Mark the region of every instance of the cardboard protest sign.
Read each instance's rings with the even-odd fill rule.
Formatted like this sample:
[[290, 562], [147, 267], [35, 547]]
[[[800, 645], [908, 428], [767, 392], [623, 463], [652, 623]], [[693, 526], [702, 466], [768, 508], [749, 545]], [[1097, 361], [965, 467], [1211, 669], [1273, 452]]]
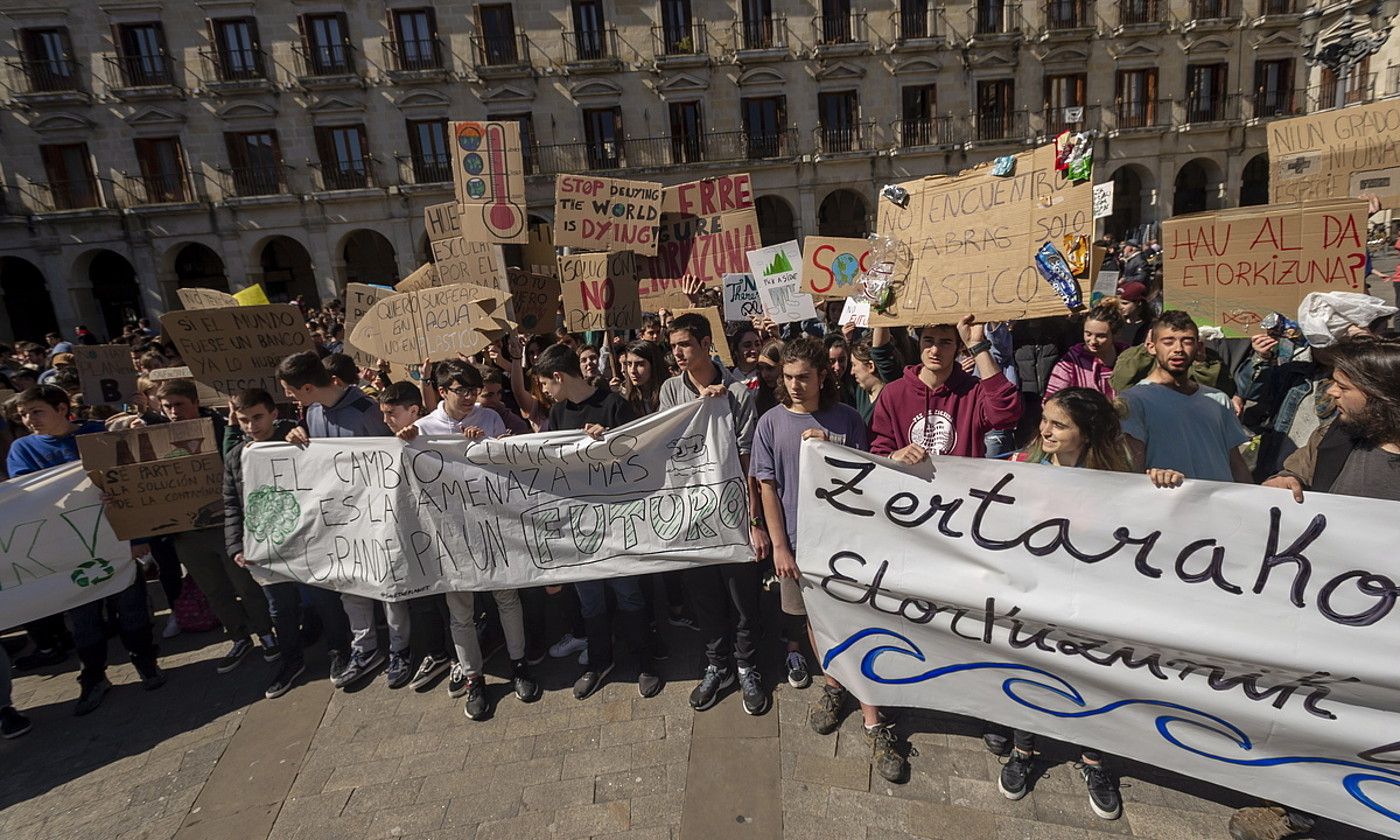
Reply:
[[560, 256], [558, 260], [566, 329], [574, 331], [639, 329], [641, 325], [641, 311], [635, 258], [629, 251], [609, 254], [584, 254]]
[[1309, 292], [1365, 291], [1367, 211], [1365, 202], [1344, 199], [1301, 204], [1257, 206], [1177, 217], [1162, 223], [1164, 298], [1170, 308], [1187, 310], [1199, 323], [1218, 325], [1231, 337], [1258, 334], [1260, 320], [1273, 311], [1295, 318], [1300, 300]]
[[[175, 366], [153, 370], [147, 374], [147, 378], [157, 385], [164, 382], [176, 379], [189, 379], [194, 381], [193, 374], [188, 366]], [[229, 400], [228, 396], [222, 395], [209, 386], [196, 380], [195, 384], [199, 397], [199, 404], [203, 407], [226, 407]], [[277, 402], [288, 402], [285, 392], [280, 388], [271, 394]]]
[[723, 300], [725, 320], [729, 322], [746, 322], [765, 313], [752, 274], [746, 273], [725, 274], [723, 278]]
[[816, 317], [815, 307], [811, 296], [801, 291], [799, 273], [801, 262], [801, 254], [797, 241], [793, 241], [749, 252], [747, 256], [750, 272], [755, 279], [759, 297], [762, 302], [765, 315], [778, 324], [807, 320]]
[[253, 284], [233, 294], [234, 299], [242, 306], [252, 306], [269, 304], [270, 302], [263, 288], [260, 284]]
[[559, 174], [556, 179], [555, 220], [555, 245], [597, 250], [628, 251], [650, 256], [657, 253], [656, 229], [660, 219], [662, 187], [659, 183], [567, 174]]
[[801, 290], [817, 297], [847, 297], [856, 292], [856, 281], [861, 271], [865, 270], [870, 245], [867, 239], [809, 236], [803, 240], [803, 259], [801, 275]]
[[[871, 325], [916, 325], [954, 321], [970, 312], [983, 322], [1068, 314], [1068, 307], [1036, 268], [1035, 254], [1047, 241], [1066, 254], [1066, 237], [1093, 238], [1092, 182], [1071, 182], [1055, 170], [1055, 150], [1052, 144], [1014, 155], [1015, 166], [1010, 176], [995, 176], [990, 163], [954, 176], [940, 176], [901, 184], [910, 194], [905, 208], [884, 200], [879, 202], [878, 233], [892, 237], [899, 243], [894, 287], [895, 299], [887, 314], [872, 312]], [[1083, 289], [1091, 280], [1087, 264], [1082, 277], [1075, 276]]]
[[1097, 220], [1111, 216], [1113, 212], [1115, 182], [1109, 181], [1094, 186], [1092, 195], [1093, 219]]
[[528, 237], [524, 178], [525, 166], [522, 150], [519, 124], [514, 121], [465, 121], [450, 123], [452, 141], [454, 186], [459, 207], [461, 235], [472, 242], [513, 243], [525, 244]]
[[[576, 430], [496, 440], [421, 438], [410, 444], [394, 438], [315, 439], [305, 449], [282, 443], [258, 443], [243, 449], [245, 549], [251, 572], [262, 582], [292, 580], [391, 602], [440, 592], [501, 590], [685, 569], [720, 563], [750, 562], [746, 484], [727, 400], [696, 400], [607, 431], [601, 443]], [[344, 465], [380, 465], [370, 472], [387, 480], [364, 480], [364, 472]]]
[[871, 302], [863, 297], [847, 297], [838, 321], [839, 326], [853, 325], [857, 328], [865, 328], [869, 326]]
[[1379, 591], [1393, 582], [1394, 529], [1380, 526], [1400, 513], [1396, 501], [1307, 492], [1301, 505], [1282, 489], [1190, 479], [1167, 498], [1142, 475], [944, 456], [910, 468], [832, 443], [807, 440], [801, 444], [796, 527], [806, 547], [796, 555], [818, 659], [824, 670], [863, 701], [880, 707], [915, 707], [966, 715], [1073, 744], [1109, 744], [1126, 758], [1265, 799], [1286, 791], [1289, 808], [1400, 837], [1400, 812], [1377, 801], [1400, 779], [1394, 760], [1400, 720], [1400, 686], [1394, 678], [1394, 655], [1400, 636], [1393, 596]]
[[719, 307], [701, 307], [697, 308], [680, 308], [672, 311], [673, 317], [685, 314], [697, 314], [703, 317], [709, 322], [712, 336], [712, 350], [719, 357], [726, 368], [734, 368], [734, 360], [725, 329], [724, 321], [721, 317]]
[[513, 317], [521, 332], [547, 332], [553, 329], [557, 321], [561, 300], [560, 282], [557, 277], [515, 270], [509, 270], [508, 277]]
[[223, 463], [210, 419], [204, 419], [152, 425], [125, 430], [77, 436], [82, 465], [94, 483], [112, 497], [104, 512], [118, 538], [126, 540], [222, 525], [224, 511], [222, 493]]
[[437, 285], [450, 285], [465, 283], [491, 289], [503, 290], [505, 285], [505, 268], [502, 247], [498, 244], [470, 241], [462, 237], [452, 237], [434, 241], [430, 243], [437, 275]]
[[226, 308], [240, 305], [240, 301], [233, 295], [218, 290], [194, 287], [187, 288], [177, 288], [176, 293], [183, 307], [188, 310]]
[[501, 303], [475, 287], [459, 284], [394, 294], [375, 301], [359, 318], [350, 337], [351, 343], [373, 357], [405, 365], [419, 365], [424, 359], [438, 361], [476, 353], [508, 330]]
[[639, 294], [644, 311], [657, 312], [663, 309], [670, 310], [691, 306], [692, 302], [684, 290], [684, 281], [678, 278], [642, 278], [639, 283]]
[[1356, 197], [1366, 194], [1377, 196], [1383, 208], [1400, 208], [1400, 145], [1392, 140], [1400, 129], [1400, 100], [1386, 99], [1368, 104], [1350, 104], [1345, 107], [1305, 116], [1269, 122], [1266, 128], [1268, 134], [1269, 184], [1271, 204]]
[[73, 349], [84, 403], [88, 405], [107, 405], [119, 408], [132, 401], [137, 389], [137, 375], [132, 363], [131, 347], [124, 345], [75, 345]]
[[197, 381], [202, 382], [224, 396], [233, 396], [248, 388], [259, 387], [276, 396], [283, 392], [275, 377], [275, 370], [279, 362], [288, 355], [311, 349], [311, 340], [299, 308], [291, 303], [221, 309], [171, 312], [161, 317], [163, 333], [173, 341]]
[[668, 187], [663, 192], [657, 255], [643, 266], [643, 276], [661, 279], [678, 279], [687, 274], [698, 276], [709, 286], [718, 286], [726, 273], [744, 273], [747, 269], [745, 253], [762, 246], [750, 177], [748, 173], [734, 173]]
[[437, 266], [431, 263], [425, 263], [393, 287], [397, 292], [410, 292], [453, 285], [460, 285], [470, 289], [473, 297], [494, 299], [503, 304], [508, 300], [508, 293], [502, 288], [494, 286], [484, 286], [474, 282], [445, 283]]
[[557, 252], [553, 239], [553, 227], [547, 222], [541, 221], [530, 227], [528, 243], [521, 248], [523, 265], [519, 267], [532, 274], [553, 276], [557, 278]]
[[455, 201], [426, 206], [424, 210], [424, 217], [425, 229], [430, 242], [437, 242], [443, 240], [462, 236], [459, 211], [459, 205]]
[[80, 463], [70, 463], [0, 482], [0, 509], [5, 511], [5, 522], [0, 528], [0, 626], [15, 627], [124, 591], [135, 579], [136, 566], [126, 543], [120, 541], [103, 515], [101, 491], [89, 481]]

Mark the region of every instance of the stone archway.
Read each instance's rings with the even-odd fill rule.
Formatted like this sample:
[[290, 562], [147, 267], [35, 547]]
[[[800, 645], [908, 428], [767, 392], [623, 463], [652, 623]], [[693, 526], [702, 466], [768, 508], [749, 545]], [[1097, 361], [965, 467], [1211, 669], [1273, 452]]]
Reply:
[[765, 245], [772, 245], [796, 239], [795, 218], [791, 205], [782, 197], [774, 195], [763, 195], [756, 198], [755, 209], [759, 223], [761, 243]]
[[0, 295], [8, 322], [8, 331], [0, 324], [0, 338], [32, 341], [43, 344], [46, 333], [59, 331], [57, 318], [45, 278], [39, 268], [25, 259], [14, 256], [0, 257]]
[[177, 279], [177, 288], [208, 288], [226, 292], [230, 291], [228, 279], [222, 258], [214, 250], [203, 244], [191, 242], [176, 250], [173, 262], [173, 270]]
[[310, 256], [305, 247], [298, 241], [286, 236], [275, 236], [268, 240], [257, 250], [257, 261], [263, 271], [263, 286], [270, 300], [276, 302], [289, 302], [301, 297], [308, 305], [319, 307], [320, 297]]
[[1145, 167], [1134, 164], [1128, 164], [1118, 168], [1110, 177], [1114, 185], [1112, 214], [1105, 220], [1104, 232], [1121, 239], [1132, 238], [1145, 223], [1153, 221], [1152, 205], [1155, 183], [1152, 173]]
[[1223, 178], [1219, 165], [1207, 158], [1198, 158], [1190, 161], [1180, 168], [1175, 178], [1172, 211], [1173, 216], [1218, 209], [1221, 207], [1220, 192]]
[[81, 257], [87, 261], [86, 278], [91, 287], [93, 297], [97, 304], [101, 324], [83, 324], [99, 334], [104, 330], [107, 337], [120, 336], [126, 324], [134, 323], [145, 315], [135, 269], [127, 258], [111, 250], [103, 249]]
[[1263, 205], [1269, 203], [1269, 162], [1267, 153], [1259, 153], [1249, 160], [1242, 173], [1238, 202], [1240, 207]]
[[846, 189], [838, 189], [825, 196], [818, 209], [818, 234], [824, 236], [863, 238], [867, 236], [869, 231], [868, 218], [868, 209], [865, 199], [857, 192]]
[[350, 233], [342, 242], [341, 257], [345, 265], [345, 279], [347, 283], [392, 285], [400, 278], [395, 251], [389, 240], [377, 231], [360, 229]]

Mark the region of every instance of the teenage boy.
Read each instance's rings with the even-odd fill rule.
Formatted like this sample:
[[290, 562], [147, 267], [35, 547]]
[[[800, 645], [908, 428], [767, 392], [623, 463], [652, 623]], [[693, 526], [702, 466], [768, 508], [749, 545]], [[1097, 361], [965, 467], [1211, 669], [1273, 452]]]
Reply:
[[[84, 715], [96, 710], [112, 686], [105, 676], [108, 655], [107, 630], [104, 608], [117, 616], [121, 641], [128, 652], [146, 690], [155, 690], [165, 684], [165, 677], [157, 663], [158, 649], [154, 643], [143, 574], [137, 574], [132, 584], [121, 592], [67, 610], [82, 668], [79, 675], [80, 695], [73, 714]], [[96, 420], [77, 424], [71, 420], [71, 402], [68, 394], [58, 387], [39, 385], [26, 389], [14, 399], [21, 422], [33, 433], [14, 441], [7, 456], [8, 472], [14, 477], [79, 460], [76, 435], [103, 432], [105, 426]]]
[[1167, 311], [1157, 318], [1150, 330], [1144, 348], [1153, 358], [1153, 368], [1144, 380], [1122, 392], [1121, 398], [1128, 411], [1122, 425], [1138, 469], [1172, 469], [1189, 478], [1228, 482], [1252, 483], [1252, 476], [1237, 447], [1251, 439], [1234, 414], [1229, 398], [1217, 389], [1197, 383], [1189, 374], [1200, 345], [1198, 327], [1185, 311]]
[[[216, 672], [222, 674], [235, 670], [253, 649], [252, 635], [256, 634], [261, 645], [263, 660], [274, 663], [280, 656], [265, 595], [246, 570], [234, 564], [226, 550], [224, 535], [218, 525], [175, 533], [171, 537], [171, 544], [176, 554], [208, 601], [210, 607], [232, 641], [229, 650], [216, 664]], [[158, 390], [157, 397], [162, 412], [170, 422], [215, 418], [213, 413], [200, 408], [197, 388], [191, 379], [165, 381]], [[220, 417], [214, 425], [215, 446], [224, 438], [224, 420]]]
[[[223, 486], [224, 514], [224, 539], [226, 556], [246, 576], [246, 561], [244, 556], [242, 451], [249, 442], [281, 441], [295, 426], [295, 421], [278, 419], [276, 405], [270, 393], [260, 388], [244, 390], [231, 400], [231, 420], [237, 424], [243, 437], [225, 456]], [[281, 666], [264, 693], [266, 698], [273, 699], [286, 693], [305, 670], [300, 611], [302, 585], [289, 581], [264, 585], [263, 596], [280, 644]]]
[[[718, 701], [720, 691], [734, 684], [736, 665], [745, 711], [760, 715], [771, 703], [756, 667], [756, 639], [759, 628], [759, 563], [742, 562], [698, 567], [685, 572], [685, 587], [706, 640], [707, 664], [701, 680], [690, 696], [690, 704], [696, 711], [708, 709]], [[673, 320], [668, 338], [673, 356], [681, 372], [663, 383], [659, 399], [660, 412], [702, 397], [725, 398], [729, 404], [741, 465], [747, 473], [756, 419], [752, 391], [713, 359], [712, 336], [709, 321], [696, 313], [686, 313]], [[750, 538], [760, 562], [767, 557], [770, 546], [758, 494], [749, 494]]]
[[[448, 669], [453, 660], [448, 651], [447, 619], [447, 606], [442, 592], [409, 599], [410, 624], [426, 649], [417, 669], [409, 675], [407, 660], [400, 663], [399, 658], [391, 654], [387, 677], [389, 689], [399, 688], [406, 683], [415, 690], [423, 690]], [[404, 429], [412, 426], [425, 414], [420, 387], [406, 380], [389, 384], [379, 391], [378, 400], [383, 418], [390, 431], [397, 435]]]
[[[377, 404], [355, 386], [337, 386], [316, 352], [307, 351], [288, 356], [279, 363], [276, 375], [286, 394], [305, 408], [304, 425], [295, 428], [284, 437], [290, 443], [303, 446], [312, 438], [384, 436], [390, 434]], [[373, 616], [373, 600], [354, 595], [341, 595], [325, 588], [308, 587], [310, 598], [322, 620], [330, 659], [330, 676], [333, 687], [349, 688], [384, 662], [384, 655], [379, 651]], [[407, 647], [407, 627], [394, 627], [395, 615], [387, 610], [391, 639], [400, 638]], [[299, 611], [299, 603], [278, 603], [291, 614]]]
[[[652, 697], [661, 691], [662, 683], [653, 666], [645, 598], [637, 575], [575, 583], [587, 634], [587, 669], [574, 684], [574, 696], [581, 701], [597, 691], [614, 667], [613, 635], [606, 597], [610, 589], [617, 607], [619, 632], [638, 659], [638, 693], [643, 697]], [[549, 419], [550, 430], [580, 430], [596, 440], [602, 440], [605, 432], [636, 419], [635, 412], [623, 398], [606, 388], [592, 386], [584, 380], [578, 355], [569, 347], [557, 344], [545, 349], [531, 370], [541, 390], [553, 403]]]
[[[442, 396], [436, 410], [396, 433], [402, 440], [412, 441], [419, 435], [456, 435], [473, 440], [499, 437], [507, 433], [504, 423], [495, 411], [475, 403], [483, 385], [480, 373], [471, 363], [453, 359], [436, 364], [432, 380]], [[455, 698], [465, 696], [464, 714], [471, 720], [483, 720], [490, 715], [490, 706], [483, 675], [484, 657], [476, 620], [476, 601], [474, 592], [453, 591], [444, 594], [450, 618], [450, 629], [457, 656], [449, 678], [449, 695]], [[525, 657], [526, 640], [522, 605], [517, 590], [492, 590], [512, 667], [512, 682], [515, 693], [522, 702], [532, 702], [539, 698], [540, 689], [531, 675]]]

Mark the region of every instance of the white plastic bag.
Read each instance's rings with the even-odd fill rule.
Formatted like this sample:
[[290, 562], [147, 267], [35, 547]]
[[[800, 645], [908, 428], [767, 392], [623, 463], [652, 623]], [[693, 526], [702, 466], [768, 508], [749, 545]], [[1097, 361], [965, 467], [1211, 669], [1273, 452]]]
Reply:
[[1393, 315], [1398, 311], [1396, 307], [1384, 303], [1381, 299], [1365, 294], [1349, 292], [1336, 292], [1318, 293], [1307, 294], [1299, 306], [1297, 322], [1310, 345], [1316, 347], [1329, 347], [1343, 337], [1351, 326], [1365, 327], [1380, 317]]

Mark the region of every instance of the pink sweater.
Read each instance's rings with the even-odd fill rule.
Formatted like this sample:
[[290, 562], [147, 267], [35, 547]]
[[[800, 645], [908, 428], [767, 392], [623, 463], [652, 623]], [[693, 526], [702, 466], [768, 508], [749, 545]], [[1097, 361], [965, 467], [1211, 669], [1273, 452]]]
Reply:
[[[1071, 348], [1052, 370], [1044, 396], [1048, 400], [1051, 395], [1066, 388], [1081, 387], [1096, 390], [1104, 394], [1111, 400], [1115, 398], [1115, 391], [1110, 383], [1113, 368], [1105, 364], [1081, 343]], [[1126, 350], [1126, 345], [1118, 345], [1118, 351]]]

